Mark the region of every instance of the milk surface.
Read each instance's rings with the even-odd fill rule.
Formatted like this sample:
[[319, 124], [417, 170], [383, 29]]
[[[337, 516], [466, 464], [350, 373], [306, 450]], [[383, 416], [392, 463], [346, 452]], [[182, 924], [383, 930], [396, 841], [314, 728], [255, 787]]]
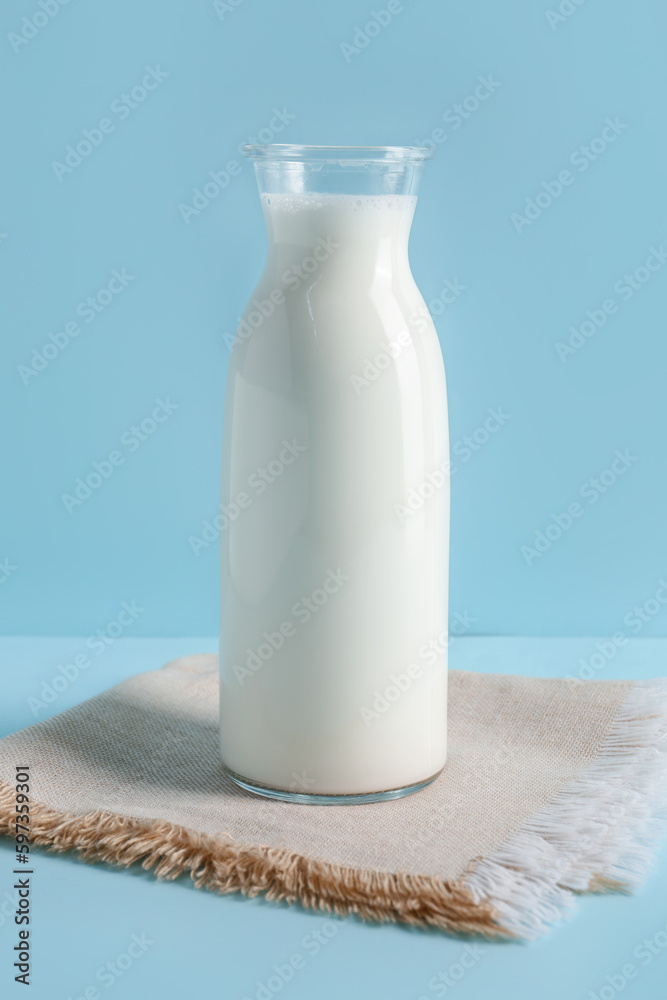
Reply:
[[408, 266], [407, 240], [417, 199], [405, 196], [273, 195], [262, 196], [269, 243], [266, 269], [245, 312], [230, 359], [225, 402], [221, 534], [221, 747], [224, 764], [243, 778], [278, 789], [315, 794], [355, 794], [399, 788], [431, 778], [445, 763], [447, 584], [449, 500], [447, 416], [444, 368], [435, 330]]

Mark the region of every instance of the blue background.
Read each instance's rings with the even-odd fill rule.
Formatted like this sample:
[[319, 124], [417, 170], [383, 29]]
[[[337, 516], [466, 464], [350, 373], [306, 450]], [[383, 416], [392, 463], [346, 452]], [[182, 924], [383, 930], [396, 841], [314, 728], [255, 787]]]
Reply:
[[[594, 635], [640, 634], [604, 665], [605, 677], [664, 675], [666, 617], [654, 604], [637, 630], [625, 618], [654, 595], [666, 572], [664, 394], [666, 266], [626, 301], [613, 288], [667, 238], [664, 169], [667, 10], [655, 0], [589, 0], [549, 25], [549, 0], [406, 0], [403, 12], [347, 62], [341, 48], [385, 1], [242, 0], [221, 16], [210, 2], [68, 3], [15, 52], [7, 36], [38, 10], [37, 0], [23, 0], [2, 7], [0, 253], [2, 300], [0, 563], [0, 633], [59, 637], [1, 641], [0, 736], [35, 721], [27, 701], [129, 603], [143, 610], [47, 712], [58, 712], [123, 678], [185, 653], [214, 650], [217, 627], [217, 545], [195, 555], [189, 542], [216, 513], [226, 343], [261, 271], [266, 244], [255, 182], [238, 146], [268, 126], [277, 109], [295, 116], [274, 141], [332, 144], [414, 144], [436, 135], [437, 156], [425, 171], [410, 248], [414, 274], [434, 312], [448, 373], [452, 446], [484, 424], [488, 409], [502, 407], [509, 419], [452, 479], [451, 613], [472, 617], [471, 633], [582, 638], [462, 638], [452, 649], [452, 667], [535, 674], [576, 676], [596, 650]], [[156, 944], [114, 987], [113, 997], [179, 997], [194, 990], [234, 1000], [250, 995], [326, 916], [159, 883], [139, 870], [122, 873], [36, 852], [34, 999], [79, 997], [99, 967], [126, 949], [131, 933], [146, 933]], [[664, 849], [649, 885], [633, 897], [583, 898], [573, 919], [534, 945], [493, 945], [450, 995], [521, 1000], [587, 1000], [632, 957], [633, 948], [665, 928], [667, 879]], [[458, 960], [464, 942], [441, 935], [349, 922], [279, 995], [291, 998], [376, 997], [399, 1000], [430, 996], [428, 980]], [[60, 498], [121, 444], [123, 433], [149, 415], [160, 397], [179, 407], [119, 468], [70, 515]], [[617, 448], [638, 460], [530, 566], [520, 552], [612, 462]], [[124, 268], [134, 278], [120, 294], [27, 384], [18, 371], [76, 316], [77, 306]], [[51, 165], [107, 116], [116, 127], [61, 181]], [[564, 362], [555, 347], [611, 296], [619, 309]], [[512, 217], [568, 167], [576, 180], [519, 233]], [[186, 224], [180, 207], [232, 160], [240, 166], [226, 188]], [[660, 955], [622, 992], [642, 1000], [663, 998], [667, 954]], [[110, 108], [140, 82], [149, 65], [168, 75], [123, 121]], [[569, 157], [600, 135], [608, 117], [628, 127], [581, 173]], [[474, 93], [481, 75], [500, 84], [457, 128], [450, 110]], [[13, 939], [8, 921], [0, 922], [0, 980], [8, 983]], [[0, 913], [11, 883], [11, 844], [0, 842]], [[467, 286], [453, 304], [437, 304], [445, 281]]]
[[[231, 333], [261, 271], [266, 241], [252, 169], [237, 149], [269, 124], [276, 108], [294, 116], [274, 141], [317, 143], [412, 144], [438, 134], [436, 158], [426, 166], [411, 244], [413, 270], [427, 302], [436, 301], [447, 278], [467, 289], [435, 317], [448, 371], [452, 446], [481, 426], [490, 407], [502, 407], [510, 419], [456, 473], [452, 482], [451, 608], [476, 618], [471, 631], [482, 634], [611, 634], [626, 614], [654, 594], [665, 565], [664, 329], [667, 265], [624, 302], [612, 287], [667, 239], [664, 173], [667, 8], [655, 1], [589, 0], [551, 27], [547, 1], [407, 0], [401, 13], [348, 62], [341, 48], [369, 18], [372, 3], [244, 0], [220, 15], [211, 2], [69, 3], [15, 53], [8, 38], [38, 6], [28, 1], [2, 7], [2, 130], [5, 146], [0, 206], [3, 354], [0, 388], [3, 433], [0, 557], [16, 568], [1, 585], [0, 631], [11, 634], [89, 634], [116, 616], [123, 601], [136, 600], [144, 611], [131, 628], [134, 635], [211, 635], [217, 632], [217, 545], [195, 554], [189, 541], [217, 513], [221, 419], [227, 351], [224, 334]], [[520, 550], [580, 496], [581, 486], [610, 466], [616, 449], [628, 449], [638, 461], [542, 555], [527, 563]], [[150, 414], [158, 397], [179, 407], [85, 502], [68, 513], [61, 498], [117, 447], [124, 432]], [[26, 385], [18, 370], [76, 315], [77, 304], [106, 286], [114, 268], [135, 276], [120, 294]], [[611, 296], [619, 309], [577, 352], [560, 361], [555, 345]], [[520, 234], [510, 219], [567, 167], [576, 180]], [[60, 181], [52, 166], [105, 116], [115, 129]], [[232, 160], [241, 166], [224, 191], [186, 223], [179, 208]], [[570, 163], [571, 154], [600, 135], [607, 117], [628, 126], [584, 172]], [[169, 75], [122, 121], [111, 104], [141, 82], [149, 65]], [[464, 120], [445, 113], [473, 93], [481, 75], [500, 85]], [[666, 615], [646, 621], [642, 635], [665, 635]]]

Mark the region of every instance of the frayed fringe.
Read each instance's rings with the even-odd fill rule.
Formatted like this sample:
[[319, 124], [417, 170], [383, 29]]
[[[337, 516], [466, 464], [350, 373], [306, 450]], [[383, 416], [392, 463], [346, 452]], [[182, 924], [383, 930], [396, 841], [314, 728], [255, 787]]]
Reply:
[[[341, 915], [355, 914], [367, 920], [397, 922], [455, 932], [507, 938], [536, 938], [572, 908], [576, 892], [632, 889], [644, 878], [667, 820], [667, 681], [634, 683], [596, 760], [543, 810], [514, 833], [498, 851], [474, 864], [466, 875], [452, 882], [426, 876], [352, 869], [304, 857], [282, 849], [241, 845], [159, 820], [140, 820], [102, 811], [80, 815], [60, 813], [34, 801], [31, 806], [31, 844], [60, 852], [77, 851], [84, 862], [102, 861], [126, 868], [137, 862], [161, 879], [174, 879], [188, 871], [195, 886], [224, 893], [240, 892]], [[14, 836], [15, 808], [13, 787], [0, 781], [0, 834]]]
[[597, 758], [578, 778], [569, 783], [546, 808], [523, 825], [498, 851], [479, 861], [464, 880], [477, 901], [489, 903], [496, 909], [502, 926], [518, 937], [532, 939], [546, 932], [553, 923], [563, 918], [574, 905], [575, 893], [590, 891], [631, 890], [644, 879], [654, 855], [656, 844], [667, 825], [667, 682], [660, 680], [634, 683]]
[[[103, 811], [83, 815], [61, 814], [34, 801], [31, 806], [31, 841], [34, 846], [46, 846], [57, 852], [77, 851], [84, 862], [102, 861], [126, 868], [137, 862], [161, 879], [174, 879], [188, 871], [195, 886], [224, 893], [241, 892], [250, 897], [265, 893], [266, 899], [300, 904], [309, 909], [331, 912], [341, 916], [355, 914], [366, 920], [403, 923], [461, 933], [481, 934], [490, 937], [512, 937], [498, 922], [491, 904], [477, 901], [459, 879], [450, 883], [433, 877], [357, 870], [311, 859], [280, 849], [240, 845], [162, 821], [134, 819]], [[14, 788], [0, 782], [0, 833], [14, 835]]]

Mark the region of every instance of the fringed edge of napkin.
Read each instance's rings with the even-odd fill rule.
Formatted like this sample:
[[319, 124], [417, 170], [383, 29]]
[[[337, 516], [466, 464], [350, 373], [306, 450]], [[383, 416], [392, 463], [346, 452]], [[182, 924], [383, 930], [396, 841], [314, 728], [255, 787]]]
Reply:
[[[174, 879], [188, 871], [196, 887], [226, 893], [239, 892], [343, 915], [356, 914], [368, 920], [398, 922], [490, 937], [536, 938], [572, 909], [576, 892], [632, 889], [645, 877], [657, 842], [667, 824], [667, 681], [634, 682], [594, 762], [545, 808], [512, 834], [498, 851], [478, 860], [467, 874], [451, 882], [427, 876], [346, 868], [279, 849], [238, 844], [159, 820], [140, 820], [101, 810], [81, 815], [61, 813], [35, 801], [31, 803], [31, 843], [59, 852], [76, 851], [84, 862], [102, 861], [126, 868], [137, 862], [161, 879]], [[15, 788], [0, 781], [0, 834], [14, 836]]]
[[[188, 871], [195, 886], [226, 894], [240, 892], [251, 898], [264, 893], [268, 900], [299, 903], [307, 908], [344, 915], [355, 914], [367, 920], [404, 923], [459, 933], [482, 934], [493, 938], [514, 936], [500, 925], [491, 903], [476, 900], [460, 879], [448, 882], [433, 877], [348, 868], [301, 856], [283, 849], [242, 845], [163, 821], [131, 818], [102, 810], [81, 815], [60, 813], [34, 800], [31, 804], [31, 845], [44, 846], [55, 852], [75, 852], [86, 862], [106, 862], [123, 868], [138, 863], [161, 879], [173, 880]], [[0, 834], [13, 836], [15, 820], [15, 788], [0, 781]]]
[[573, 908], [577, 892], [631, 891], [643, 881], [653, 859], [657, 843], [667, 828], [667, 680], [638, 681], [633, 684], [594, 762], [576, 779], [567, 784], [552, 802], [513, 833], [499, 850], [479, 861], [464, 881], [478, 902], [492, 903], [502, 926], [518, 937], [529, 939], [539, 937]]

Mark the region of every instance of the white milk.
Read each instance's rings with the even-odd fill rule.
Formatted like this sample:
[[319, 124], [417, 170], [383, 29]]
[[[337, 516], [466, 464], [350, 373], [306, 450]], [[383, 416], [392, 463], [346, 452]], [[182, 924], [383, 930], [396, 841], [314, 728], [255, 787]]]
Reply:
[[[221, 750], [227, 768], [253, 783], [309, 794], [369, 793], [412, 785], [434, 776], [445, 763], [447, 583], [449, 499], [447, 418], [444, 368], [437, 336], [408, 266], [407, 243], [416, 197], [305, 195], [262, 195], [269, 240], [267, 267], [245, 313], [230, 360], [226, 394], [223, 469], [221, 663]], [[434, 639], [440, 652], [425, 650]]]

